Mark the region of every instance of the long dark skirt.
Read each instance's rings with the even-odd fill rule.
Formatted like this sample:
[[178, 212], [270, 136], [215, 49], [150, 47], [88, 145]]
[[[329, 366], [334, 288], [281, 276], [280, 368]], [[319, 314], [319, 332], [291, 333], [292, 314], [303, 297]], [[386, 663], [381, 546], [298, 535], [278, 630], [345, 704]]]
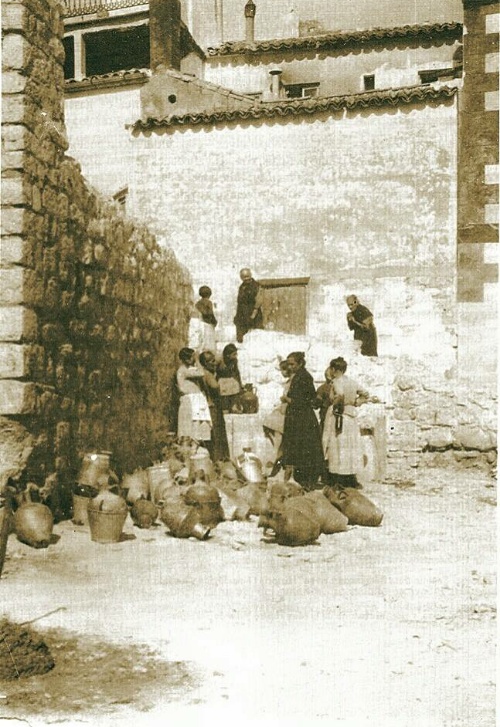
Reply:
[[210, 405], [210, 412], [212, 420], [212, 441], [213, 453], [212, 457], [214, 462], [230, 459], [229, 447], [222, 406], [220, 399], [215, 403]]
[[321, 440], [320, 427], [312, 406], [308, 408], [302, 407], [296, 409], [290, 404], [286, 410], [282, 447], [283, 451], [282, 464], [294, 466], [294, 478], [307, 489], [314, 488], [320, 475], [325, 471], [324, 457]]

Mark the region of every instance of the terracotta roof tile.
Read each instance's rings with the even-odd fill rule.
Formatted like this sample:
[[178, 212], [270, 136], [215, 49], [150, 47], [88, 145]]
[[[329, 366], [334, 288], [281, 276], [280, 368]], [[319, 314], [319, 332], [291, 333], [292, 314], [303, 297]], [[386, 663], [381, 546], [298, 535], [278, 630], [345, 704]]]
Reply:
[[333, 50], [365, 43], [372, 43], [419, 40], [426, 41], [441, 41], [445, 39], [458, 40], [462, 39], [463, 25], [458, 22], [410, 25], [388, 28], [376, 28], [358, 31], [336, 31], [320, 35], [266, 40], [258, 40], [253, 43], [242, 41], [226, 42], [217, 47], [206, 48], [208, 57], [231, 55], [249, 55], [281, 51]]
[[218, 123], [224, 123], [277, 118], [288, 118], [325, 113], [332, 113], [344, 110], [357, 110], [381, 108], [385, 106], [396, 107], [402, 105], [435, 102], [443, 102], [455, 95], [457, 88], [452, 86], [415, 86], [396, 89], [381, 90], [356, 94], [309, 99], [256, 104], [249, 108], [244, 108], [178, 115], [172, 115], [159, 119], [150, 118], [144, 121], [140, 120], [131, 126], [132, 130], [138, 132], [164, 127], [174, 127], [196, 125], [214, 125]]
[[122, 70], [99, 75], [90, 76], [79, 80], [75, 79], [67, 79], [65, 82], [65, 91], [68, 92], [97, 88], [108, 87], [116, 85], [138, 83], [145, 82], [151, 75], [150, 69], [131, 69], [129, 70]]

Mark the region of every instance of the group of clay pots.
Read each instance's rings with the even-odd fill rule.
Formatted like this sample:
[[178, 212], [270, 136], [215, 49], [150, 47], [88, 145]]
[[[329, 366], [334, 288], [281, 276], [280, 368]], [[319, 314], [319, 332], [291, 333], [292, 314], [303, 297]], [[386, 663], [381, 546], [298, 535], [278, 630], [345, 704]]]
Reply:
[[305, 545], [315, 542], [320, 534], [332, 534], [346, 531], [349, 525], [379, 526], [382, 522], [383, 514], [369, 499], [356, 490], [351, 489], [340, 491], [332, 487], [306, 492], [294, 480], [287, 482], [268, 482], [268, 493], [267, 507], [262, 513], [259, 519], [259, 527], [263, 528], [265, 535], [268, 530], [274, 531], [276, 542], [283, 545]]

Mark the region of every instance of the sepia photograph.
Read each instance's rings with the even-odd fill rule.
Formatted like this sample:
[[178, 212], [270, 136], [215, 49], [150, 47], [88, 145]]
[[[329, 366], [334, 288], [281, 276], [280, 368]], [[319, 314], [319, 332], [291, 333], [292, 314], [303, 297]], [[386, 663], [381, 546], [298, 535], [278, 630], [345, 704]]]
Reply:
[[0, 727], [164, 727], [496, 727], [496, 661], [499, 182], [499, 86], [500, 2], [494, 0], [42, 0], [2, 0], [2, 145], [0, 273]]

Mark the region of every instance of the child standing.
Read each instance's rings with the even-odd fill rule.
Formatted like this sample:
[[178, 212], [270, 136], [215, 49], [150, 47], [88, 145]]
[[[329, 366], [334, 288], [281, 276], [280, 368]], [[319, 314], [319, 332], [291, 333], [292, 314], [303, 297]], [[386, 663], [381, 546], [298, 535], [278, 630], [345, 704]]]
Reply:
[[215, 318], [213, 302], [210, 299], [213, 291], [208, 286], [204, 285], [199, 288], [200, 299], [196, 302], [195, 306], [200, 314], [203, 332], [201, 349], [215, 351], [215, 328], [217, 324], [217, 319]]

